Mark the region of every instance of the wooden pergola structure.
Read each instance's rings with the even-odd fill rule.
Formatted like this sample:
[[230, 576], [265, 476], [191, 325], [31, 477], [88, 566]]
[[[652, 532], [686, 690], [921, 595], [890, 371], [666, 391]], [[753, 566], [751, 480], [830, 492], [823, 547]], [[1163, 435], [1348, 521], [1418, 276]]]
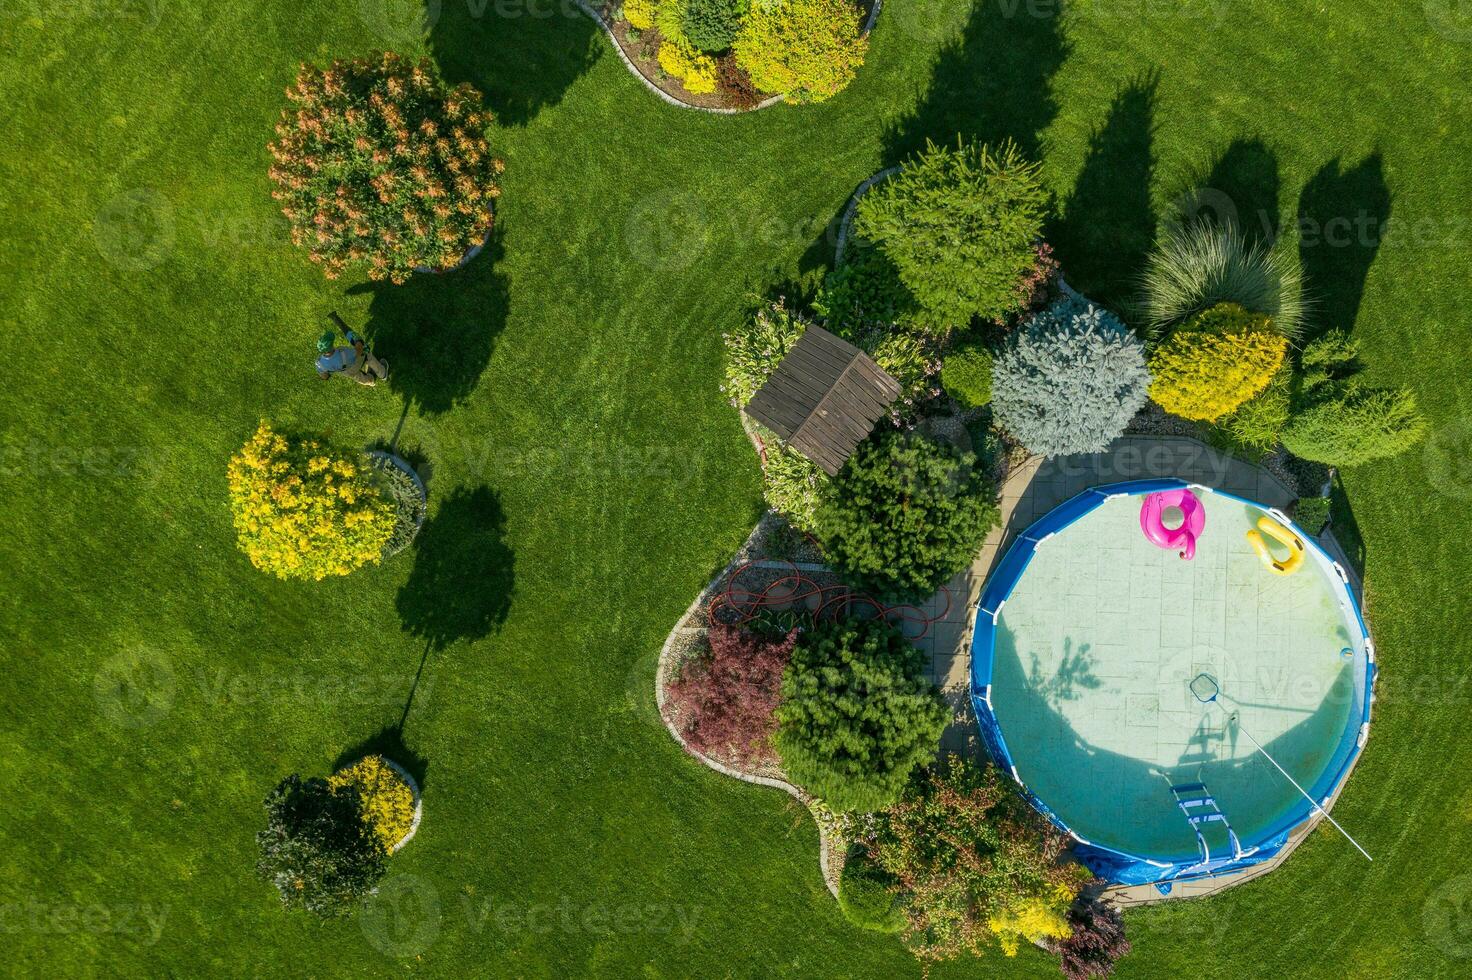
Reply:
[[747, 415], [779, 436], [785, 443], [832, 475], [836, 475], [859, 443], [863, 441], [901, 393], [901, 386], [860, 349], [819, 327], [810, 326], [745, 408]]

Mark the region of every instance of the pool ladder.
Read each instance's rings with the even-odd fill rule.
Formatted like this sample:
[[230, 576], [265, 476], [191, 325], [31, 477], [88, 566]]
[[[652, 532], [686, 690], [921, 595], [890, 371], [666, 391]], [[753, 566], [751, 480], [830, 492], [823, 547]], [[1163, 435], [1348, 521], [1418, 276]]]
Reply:
[[[1208, 791], [1204, 783], [1173, 784], [1170, 788], [1177, 805], [1191, 825], [1199, 845], [1201, 860], [1198, 864], [1187, 869], [1182, 873], [1200, 873], [1243, 858], [1255, 852], [1256, 848], [1245, 850], [1241, 847], [1240, 842], [1213, 796]], [[1231, 857], [1212, 858], [1211, 851], [1202, 829], [1213, 823], [1220, 823], [1225, 831], [1232, 851]]]

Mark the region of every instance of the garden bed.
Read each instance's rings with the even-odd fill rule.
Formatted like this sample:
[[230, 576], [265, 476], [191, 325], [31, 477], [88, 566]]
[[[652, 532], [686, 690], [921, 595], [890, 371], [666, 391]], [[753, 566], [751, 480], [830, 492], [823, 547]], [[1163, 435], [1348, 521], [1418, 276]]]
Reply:
[[[679, 107], [719, 114], [736, 114], [766, 108], [784, 101], [785, 94], [768, 94], [757, 91], [745, 74], [736, 64], [731, 51], [716, 57], [718, 65], [718, 89], [710, 93], [691, 93], [678, 78], [670, 75], [661, 68], [657, 55], [661, 37], [657, 28], [640, 31], [622, 16], [623, 0], [576, 0], [579, 7], [599, 24], [613, 41], [621, 59], [629, 70], [665, 102]], [[858, 0], [856, 5], [863, 14], [861, 36], [866, 37], [872, 32], [883, 0]]]

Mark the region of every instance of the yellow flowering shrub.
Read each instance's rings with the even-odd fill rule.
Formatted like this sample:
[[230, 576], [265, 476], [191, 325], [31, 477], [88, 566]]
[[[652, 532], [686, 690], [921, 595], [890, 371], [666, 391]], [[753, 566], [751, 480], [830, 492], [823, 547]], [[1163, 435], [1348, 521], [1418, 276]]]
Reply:
[[819, 102], [832, 97], [848, 85], [866, 56], [868, 40], [861, 32], [863, 14], [853, 0], [753, 0], [734, 45], [735, 60], [749, 75], [756, 88], [765, 92], [782, 93], [795, 102]]
[[717, 69], [715, 59], [696, 51], [688, 42], [665, 38], [658, 48], [658, 62], [665, 72], [680, 79], [686, 90], [692, 94], [708, 94], [715, 91], [717, 86]]
[[622, 8], [625, 19], [633, 27], [639, 30], [649, 30], [654, 24], [654, 16], [655, 4], [654, 0], [625, 0]]
[[1173, 332], [1157, 349], [1150, 360], [1150, 395], [1164, 410], [1188, 419], [1215, 422], [1232, 413], [1268, 386], [1283, 364], [1287, 349], [1287, 339], [1273, 332], [1268, 317], [1225, 302], [1197, 314]]
[[313, 438], [290, 439], [274, 431], [264, 420], [252, 438], [230, 460], [227, 473], [231, 509], [240, 547], [256, 567], [280, 577], [320, 580], [330, 575], [345, 575], [362, 566], [378, 561], [396, 526], [395, 506], [380, 492], [369, 468], [359, 454], [345, 454]]
[[350, 767], [330, 777], [329, 784], [334, 790], [351, 783], [357, 786], [363, 802], [365, 817], [387, 850], [391, 849], [403, 839], [411, 829], [415, 807], [412, 791], [406, 782], [378, 754], [366, 757]]
[[1006, 956], [1017, 956], [1021, 941], [1066, 940], [1073, 932], [1067, 917], [1067, 911], [1074, 897], [1074, 890], [1058, 885], [1049, 899], [1035, 896], [1023, 899], [1013, 907], [994, 912], [988, 919], [988, 925]]

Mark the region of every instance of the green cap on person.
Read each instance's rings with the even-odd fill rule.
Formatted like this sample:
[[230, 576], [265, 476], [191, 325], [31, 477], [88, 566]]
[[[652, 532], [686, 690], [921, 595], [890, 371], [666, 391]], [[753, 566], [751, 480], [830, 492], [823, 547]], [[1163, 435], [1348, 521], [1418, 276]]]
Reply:
[[329, 330], [321, 335], [317, 342], [317, 348], [320, 353], [328, 353], [334, 348], [336, 335], [333, 331]]

